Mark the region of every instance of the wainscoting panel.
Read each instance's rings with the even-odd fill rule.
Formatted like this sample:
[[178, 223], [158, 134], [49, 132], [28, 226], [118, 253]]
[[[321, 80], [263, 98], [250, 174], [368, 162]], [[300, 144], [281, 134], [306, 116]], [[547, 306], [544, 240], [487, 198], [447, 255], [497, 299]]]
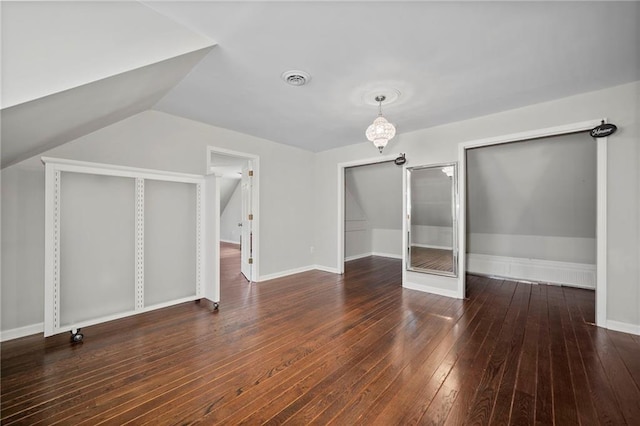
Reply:
[[532, 259], [477, 254], [469, 253], [467, 257], [467, 273], [501, 277], [519, 280], [567, 285], [580, 288], [595, 289], [596, 285], [596, 266], [591, 264], [585, 264]]

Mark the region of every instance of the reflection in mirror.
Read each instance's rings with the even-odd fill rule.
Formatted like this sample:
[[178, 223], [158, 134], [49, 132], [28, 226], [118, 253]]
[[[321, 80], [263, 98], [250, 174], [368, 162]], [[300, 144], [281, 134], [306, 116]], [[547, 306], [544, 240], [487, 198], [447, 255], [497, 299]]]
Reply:
[[407, 269], [413, 271], [452, 276], [457, 276], [457, 240], [456, 236], [457, 206], [457, 167], [455, 163], [441, 165], [413, 167], [407, 169], [407, 194], [408, 244]]

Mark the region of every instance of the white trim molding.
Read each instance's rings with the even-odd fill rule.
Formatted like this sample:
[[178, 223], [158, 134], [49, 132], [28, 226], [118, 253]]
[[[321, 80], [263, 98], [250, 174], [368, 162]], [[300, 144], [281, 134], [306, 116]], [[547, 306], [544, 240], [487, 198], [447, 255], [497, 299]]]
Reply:
[[412, 246], [413, 247], [427, 248], [443, 250], [452, 250], [453, 248], [454, 247], [447, 246], [443, 246], [433, 245], [423, 244], [413, 243]]
[[431, 293], [436, 295], [448, 297], [453, 298], [458, 298], [458, 292], [454, 290], [450, 290], [431, 286], [427, 285], [423, 285], [409, 282], [403, 282], [403, 288], [424, 292]]
[[262, 282], [284, 277], [304, 272], [307, 272], [316, 269], [315, 265], [310, 265], [304, 267], [296, 268], [278, 272], [261, 276], [257, 282], [263, 283]]
[[596, 265], [523, 258], [467, 253], [467, 273], [491, 276], [496, 276], [509, 279], [546, 283], [559, 284], [589, 289], [595, 289], [596, 283]]
[[337, 245], [336, 250], [337, 258], [336, 262], [338, 270], [340, 274], [344, 273], [344, 263], [346, 259], [344, 258], [345, 224], [345, 169], [351, 167], [381, 163], [395, 160], [398, 155], [386, 155], [384, 156], [374, 157], [366, 159], [337, 163], [337, 213]]
[[402, 254], [385, 253], [377, 252], [372, 252], [371, 255], [374, 256], [384, 257], [388, 258], [397, 259], [401, 259], [403, 258]]
[[[44, 316], [43, 329], [45, 337], [62, 332], [117, 319], [158, 308], [197, 299], [202, 296], [203, 264], [207, 261], [203, 257], [203, 236], [204, 228], [201, 223], [204, 202], [203, 185], [204, 180], [203, 176], [128, 167], [71, 160], [42, 157], [42, 161], [45, 165], [45, 239]], [[123, 177], [132, 180], [135, 188], [135, 199], [133, 211], [129, 212], [133, 217], [135, 226], [131, 239], [135, 246], [133, 257], [134, 269], [132, 273], [135, 284], [131, 295], [133, 299], [132, 308], [113, 314], [65, 325], [61, 324], [60, 279], [61, 252], [60, 247], [61, 194], [64, 190], [61, 176], [63, 172], [94, 175]], [[145, 179], [157, 181], [176, 182], [196, 185], [196, 245], [194, 249], [196, 260], [196, 278], [194, 284], [194, 295], [186, 298], [169, 301], [159, 305], [145, 306], [144, 224], [145, 220]]]
[[[243, 159], [250, 162], [253, 171], [251, 204], [253, 217], [252, 226], [252, 236], [253, 240], [252, 249], [252, 254], [253, 262], [251, 272], [251, 277], [260, 277], [260, 223], [261, 219], [260, 208], [260, 181], [261, 177], [260, 164], [260, 157], [254, 154], [216, 147], [209, 145], [207, 148], [207, 156], [206, 160], [207, 168], [207, 175], [215, 174], [212, 162], [212, 155], [216, 154], [229, 156]], [[215, 219], [215, 225], [216, 231], [215, 240], [218, 247], [220, 239], [220, 218], [218, 213]], [[219, 283], [219, 268], [217, 268], [216, 279]], [[216, 193], [219, 205], [219, 189]]]
[[340, 274], [339, 270], [337, 268], [329, 267], [322, 265], [314, 265], [314, 269], [319, 271], [331, 273], [336, 274]]
[[[261, 276], [258, 282], [262, 283], [263, 282], [285, 277], [301, 273], [315, 270], [325, 272], [336, 274], [341, 274], [341, 272], [336, 268], [329, 267], [321, 265], [310, 265], [304, 267], [296, 268], [279, 272]], [[369, 256], [371, 254], [367, 254], [363, 257]]]
[[202, 181], [202, 176], [198, 175], [142, 168], [123, 166], [104, 163], [100, 163], [45, 157], [41, 157], [41, 161], [46, 165], [54, 165], [57, 171], [84, 173], [96, 175], [100, 175], [136, 178], [198, 184]]
[[234, 241], [225, 239], [220, 239], [220, 242], [222, 242], [237, 245], [235, 246], [240, 246], [240, 243], [238, 241]]
[[[459, 209], [460, 219], [458, 223], [459, 247], [459, 262], [458, 287], [461, 297], [464, 297], [466, 290], [466, 247], [466, 150], [468, 149], [541, 138], [588, 131], [596, 126], [600, 125], [602, 121], [607, 122], [607, 118], [600, 118], [591, 120], [546, 128], [464, 142], [458, 144], [459, 178]], [[607, 217], [607, 137], [597, 139], [597, 194], [596, 269], [596, 307], [596, 325], [607, 328], [607, 229], [606, 225]]]
[[4, 342], [10, 340], [16, 339], [44, 332], [44, 323], [39, 323], [30, 325], [7, 330], [1, 331], [0, 334], [0, 342]]
[[363, 253], [346, 257], [345, 257], [344, 261], [347, 262], [367, 257], [372, 256], [372, 253], [370, 252], [366, 253]]
[[377, 252], [368, 252], [350, 256], [345, 258], [344, 261], [347, 262], [371, 256], [376, 256], [389, 258], [396, 259], [401, 259], [403, 258], [402, 254], [385, 253]]
[[640, 325], [622, 322], [611, 320], [607, 320], [606, 324], [606, 328], [615, 331], [627, 333], [631, 334], [640, 335]]

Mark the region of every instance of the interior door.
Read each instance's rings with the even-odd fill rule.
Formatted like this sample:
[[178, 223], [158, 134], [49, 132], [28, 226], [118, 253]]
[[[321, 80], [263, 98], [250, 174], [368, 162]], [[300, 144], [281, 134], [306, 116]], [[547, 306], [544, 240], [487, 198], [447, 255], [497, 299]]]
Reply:
[[241, 245], [241, 272], [249, 282], [252, 282], [253, 260], [253, 250], [252, 231], [253, 215], [251, 202], [252, 198], [252, 184], [253, 172], [251, 166], [251, 162], [248, 162], [246, 166], [242, 169], [241, 187], [242, 209]]

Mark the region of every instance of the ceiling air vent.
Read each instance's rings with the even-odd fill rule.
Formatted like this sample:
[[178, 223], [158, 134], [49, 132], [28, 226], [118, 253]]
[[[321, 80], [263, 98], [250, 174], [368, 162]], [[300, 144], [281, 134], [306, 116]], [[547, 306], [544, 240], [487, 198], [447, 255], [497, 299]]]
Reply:
[[303, 71], [297, 70], [290, 70], [292, 71], [287, 71], [282, 74], [282, 79], [290, 85], [295, 86], [302, 86], [309, 82], [311, 78], [309, 74]]

